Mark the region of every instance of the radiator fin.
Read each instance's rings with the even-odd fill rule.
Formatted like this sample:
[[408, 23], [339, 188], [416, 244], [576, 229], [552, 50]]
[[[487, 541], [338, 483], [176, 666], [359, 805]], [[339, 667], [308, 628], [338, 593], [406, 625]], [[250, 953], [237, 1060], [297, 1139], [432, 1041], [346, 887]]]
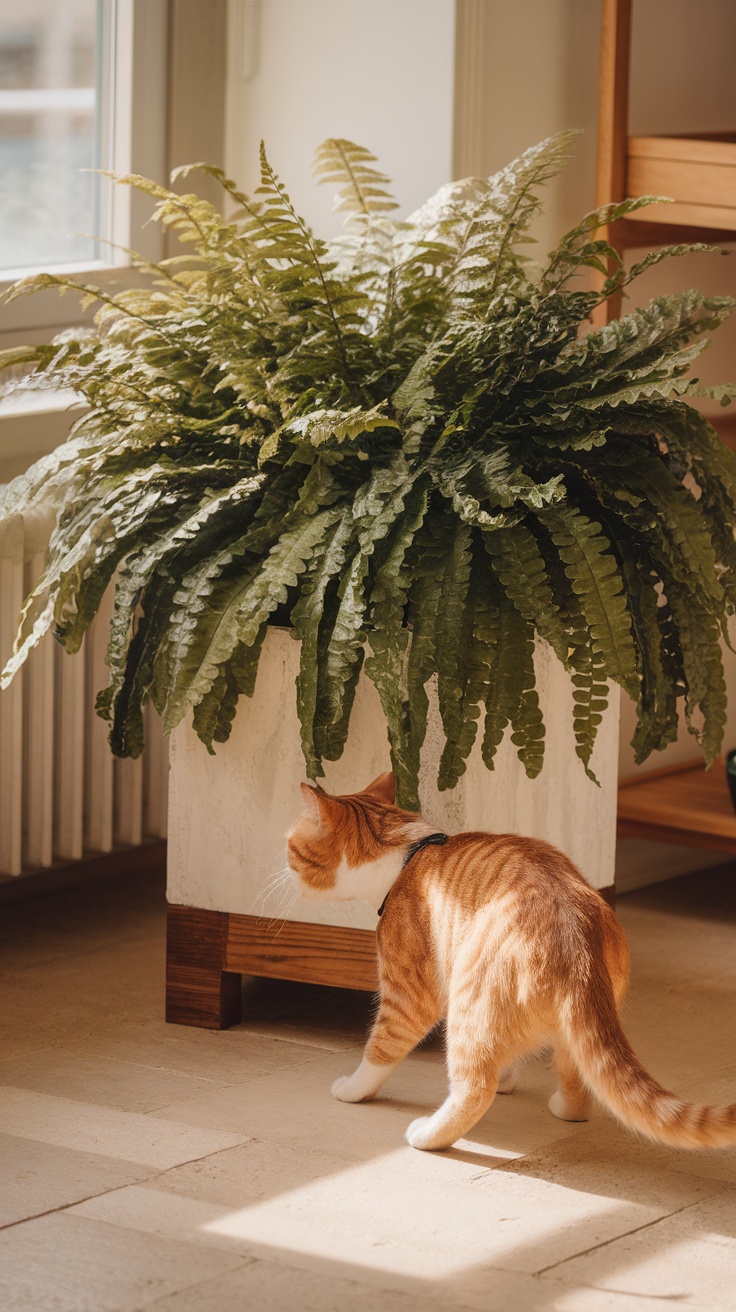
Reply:
[[[94, 712], [95, 693], [108, 681], [105, 657], [113, 588], [109, 589], [81, 652], [71, 657], [47, 634], [7, 690], [0, 694], [0, 876], [21, 875], [65, 861], [97, 856], [120, 845], [135, 845], [166, 836], [168, 773], [168, 746], [159, 719], [150, 706], [146, 708], [146, 749], [139, 761], [113, 759], [107, 741], [107, 725]], [[30, 524], [17, 514], [0, 525], [0, 663], [10, 654], [22, 603], [44, 565], [44, 539], [37, 520]]]

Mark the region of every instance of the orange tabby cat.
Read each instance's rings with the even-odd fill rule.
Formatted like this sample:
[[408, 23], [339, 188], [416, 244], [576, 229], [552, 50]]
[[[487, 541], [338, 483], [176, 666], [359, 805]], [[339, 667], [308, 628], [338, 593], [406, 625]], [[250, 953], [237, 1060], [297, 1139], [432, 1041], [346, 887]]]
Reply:
[[336, 797], [302, 784], [306, 810], [287, 836], [287, 859], [301, 893], [314, 897], [368, 900], [381, 914], [377, 934], [380, 980], [380, 1006], [358, 1069], [333, 1083], [334, 1096], [352, 1103], [373, 1097], [409, 1051], [445, 1017], [450, 1094], [434, 1115], [413, 1121], [405, 1135], [412, 1146], [423, 1149], [446, 1149], [478, 1123], [498, 1092], [511, 1092], [518, 1060], [552, 1043], [559, 1086], [548, 1104], [554, 1115], [567, 1120], [585, 1120], [590, 1090], [627, 1126], [655, 1140], [680, 1147], [713, 1147], [736, 1143], [736, 1105], [720, 1108], [690, 1104], [665, 1091], [640, 1065], [619, 1024], [618, 1007], [628, 981], [629, 955], [623, 932], [611, 909], [561, 852], [543, 841], [506, 834], [464, 833], [447, 839], [418, 816], [394, 806], [394, 776], [384, 773], [360, 794]]

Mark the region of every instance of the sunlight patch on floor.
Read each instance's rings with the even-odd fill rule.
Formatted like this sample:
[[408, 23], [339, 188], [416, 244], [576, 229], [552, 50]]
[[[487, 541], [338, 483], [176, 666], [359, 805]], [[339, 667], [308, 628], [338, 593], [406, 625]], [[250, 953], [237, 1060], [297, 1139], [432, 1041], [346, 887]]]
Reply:
[[[283, 1248], [307, 1257], [342, 1262], [348, 1243], [353, 1261], [371, 1269], [422, 1279], [443, 1280], [487, 1265], [522, 1271], [530, 1268], [525, 1254], [530, 1240], [546, 1248], [551, 1259], [561, 1230], [594, 1217], [602, 1231], [615, 1224], [628, 1205], [600, 1196], [503, 1173], [495, 1177], [481, 1166], [477, 1188], [458, 1188], [449, 1174], [422, 1181], [407, 1159], [407, 1149], [400, 1149], [284, 1192], [276, 1197], [238, 1209], [200, 1225], [201, 1232], [243, 1245], [272, 1246], [276, 1238]], [[517, 1154], [462, 1139], [456, 1147], [492, 1162], [515, 1158]]]

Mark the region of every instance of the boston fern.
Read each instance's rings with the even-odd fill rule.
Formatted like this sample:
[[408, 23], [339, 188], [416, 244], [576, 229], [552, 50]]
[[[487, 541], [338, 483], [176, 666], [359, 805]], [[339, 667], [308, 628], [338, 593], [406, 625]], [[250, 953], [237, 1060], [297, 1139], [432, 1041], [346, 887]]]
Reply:
[[[729, 314], [731, 301], [691, 292], [662, 297], [595, 331], [581, 331], [602, 300], [679, 246], [650, 255], [627, 273], [597, 232], [647, 201], [630, 201], [588, 214], [538, 268], [519, 252], [540, 209], [539, 190], [569, 156], [570, 133], [539, 144], [493, 178], [447, 184], [406, 222], [393, 221], [387, 183], [368, 151], [342, 139], [326, 141], [315, 157], [318, 178], [335, 186], [347, 222], [343, 237], [329, 244], [313, 236], [262, 153], [261, 185], [252, 200], [218, 169], [197, 165], [219, 182], [236, 210], [229, 219], [196, 195], [179, 195], [139, 177], [119, 178], [155, 198], [157, 219], [186, 245], [185, 253], [153, 265], [134, 259], [142, 284], [116, 294], [83, 284], [85, 303], [99, 302], [94, 328], [4, 356], [6, 365], [33, 366], [19, 385], [71, 388], [87, 405], [68, 442], [4, 490], [1, 513], [56, 513], [46, 569], [27, 601], [6, 682], [51, 625], [67, 651], [76, 651], [113, 579], [109, 686], [97, 697], [114, 753], [136, 756], [143, 746], [143, 706], [150, 698], [170, 731], [188, 714], [205, 745], [227, 740], [240, 693], [252, 695], [267, 623], [289, 623], [302, 645], [296, 694], [307, 773], [313, 779], [343, 751], [358, 677], [364, 667], [382, 699], [401, 803], [414, 808], [430, 681], [435, 680], [446, 741], [439, 772], [440, 789], [456, 784], [479, 731], [488, 768], [507, 729], [530, 776], [543, 767], [544, 726], [535, 684], [534, 649], [539, 637], [550, 645], [573, 679], [576, 750], [587, 772], [611, 679], [638, 701], [637, 759], [675, 739], [679, 697], [709, 762], [720, 747], [727, 705], [719, 642], [736, 601], [736, 464], [706, 419], [682, 399], [688, 395], [732, 396], [686, 377], [709, 332]], [[80, 289], [78, 282], [46, 274], [21, 281], [12, 297], [48, 287]], [[600, 292], [572, 282], [581, 271], [613, 269]]]

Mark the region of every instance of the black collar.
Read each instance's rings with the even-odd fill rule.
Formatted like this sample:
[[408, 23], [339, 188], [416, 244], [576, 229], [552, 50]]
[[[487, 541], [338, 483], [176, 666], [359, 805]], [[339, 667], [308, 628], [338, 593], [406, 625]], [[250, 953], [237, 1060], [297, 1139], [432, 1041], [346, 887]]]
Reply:
[[[407, 848], [402, 866], [402, 871], [416, 854], [425, 847], [431, 845], [444, 845], [448, 840], [448, 835], [441, 832], [435, 832], [415, 841]], [[379, 918], [382, 914], [391, 890], [390, 888], [377, 912]]]

